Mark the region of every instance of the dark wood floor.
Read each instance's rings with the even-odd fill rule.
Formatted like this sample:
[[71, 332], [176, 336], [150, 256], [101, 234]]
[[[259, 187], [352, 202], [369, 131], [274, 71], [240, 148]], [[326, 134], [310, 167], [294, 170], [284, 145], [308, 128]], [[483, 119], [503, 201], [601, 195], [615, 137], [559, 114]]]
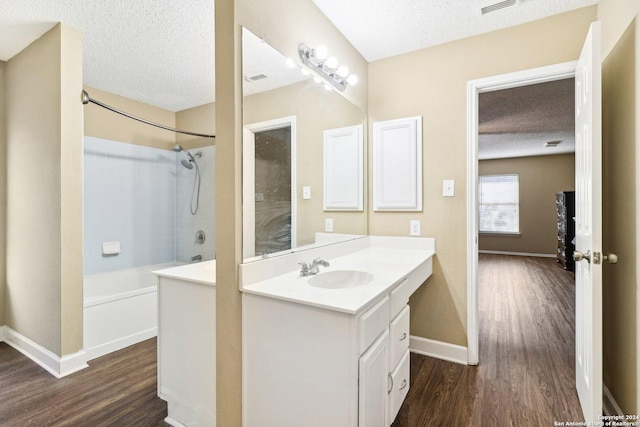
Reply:
[[411, 353], [411, 389], [392, 427], [456, 426], [553, 426], [555, 421], [583, 421], [575, 386], [575, 317], [574, 300], [575, 281], [573, 273], [564, 271], [553, 259], [481, 254], [479, 272], [480, 363], [477, 367], [447, 362]]
[[[477, 368], [411, 354], [411, 389], [393, 427], [461, 426], [552, 426], [554, 421], [582, 421], [574, 383], [574, 276], [560, 268], [553, 259], [481, 255], [479, 267], [480, 361]], [[156, 340], [152, 339], [92, 361], [89, 368], [59, 380], [4, 343], [0, 343], [0, 426], [88, 426], [165, 426], [166, 404], [156, 396]]]
[[83, 427], [112, 426], [168, 426], [163, 421], [167, 414], [166, 403], [157, 397], [156, 366], [156, 339], [151, 339], [91, 361], [88, 368], [58, 380], [42, 368], [5, 343], [0, 343], [0, 426], [22, 427], [63, 426]]

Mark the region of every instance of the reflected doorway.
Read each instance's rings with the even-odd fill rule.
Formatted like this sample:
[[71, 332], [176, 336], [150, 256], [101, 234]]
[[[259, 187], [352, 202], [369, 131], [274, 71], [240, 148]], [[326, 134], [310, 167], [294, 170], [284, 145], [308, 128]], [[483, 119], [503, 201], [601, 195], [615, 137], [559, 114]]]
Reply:
[[295, 142], [295, 117], [291, 116], [245, 126], [243, 138], [243, 259], [291, 250], [296, 246], [296, 227]]

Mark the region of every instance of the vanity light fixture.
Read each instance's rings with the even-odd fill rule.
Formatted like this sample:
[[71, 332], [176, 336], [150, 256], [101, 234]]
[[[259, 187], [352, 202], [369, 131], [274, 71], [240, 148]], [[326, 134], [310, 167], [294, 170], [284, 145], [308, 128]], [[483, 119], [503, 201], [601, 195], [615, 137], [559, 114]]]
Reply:
[[358, 81], [357, 76], [353, 74], [349, 74], [349, 69], [345, 66], [340, 66], [335, 57], [328, 57], [327, 50], [322, 45], [316, 49], [310, 48], [303, 43], [300, 43], [298, 51], [299, 55], [303, 63], [313, 71], [318, 76], [324, 79], [332, 86], [340, 91], [344, 91], [347, 85], [355, 85]]

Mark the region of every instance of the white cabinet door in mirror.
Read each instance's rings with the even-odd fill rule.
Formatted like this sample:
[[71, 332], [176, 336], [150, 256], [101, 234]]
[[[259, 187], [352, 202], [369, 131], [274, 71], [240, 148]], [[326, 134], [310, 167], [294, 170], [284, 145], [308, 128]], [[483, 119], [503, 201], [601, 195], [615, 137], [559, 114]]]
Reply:
[[407, 118], [373, 123], [373, 210], [378, 211], [422, 211], [422, 116]]
[[354, 126], [325, 130], [323, 134], [324, 155], [323, 159], [324, 179], [324, 210], [353, 211], [363, 211], [363, 125]]

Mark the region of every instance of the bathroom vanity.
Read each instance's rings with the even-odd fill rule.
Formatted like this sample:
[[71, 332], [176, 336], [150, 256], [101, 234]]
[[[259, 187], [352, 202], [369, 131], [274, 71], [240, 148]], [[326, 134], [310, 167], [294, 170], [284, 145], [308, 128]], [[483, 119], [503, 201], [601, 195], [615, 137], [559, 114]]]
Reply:
[[[373, 236], [241, 266], [241, 289], [243, 293], [243, 409], [244, 426], [259, 427], [291, 425], [300, 426], [389, 426], [394, 419], [409, 389], [409, 298], [431, 275], [435, 244], [434, 239], [381, 237]], [[317, 256], [329, 261], [330, 265], [311, 277], [300, 277], [298, 262], [308, 262]]]
[[156, 271], [158, 283], [158, 396], [168, 403], [168, 415], [164, 422], [176, 427], [189, 426], [216, 426], [216, 302], [215, 269], [217, 261], [213, 260]]

